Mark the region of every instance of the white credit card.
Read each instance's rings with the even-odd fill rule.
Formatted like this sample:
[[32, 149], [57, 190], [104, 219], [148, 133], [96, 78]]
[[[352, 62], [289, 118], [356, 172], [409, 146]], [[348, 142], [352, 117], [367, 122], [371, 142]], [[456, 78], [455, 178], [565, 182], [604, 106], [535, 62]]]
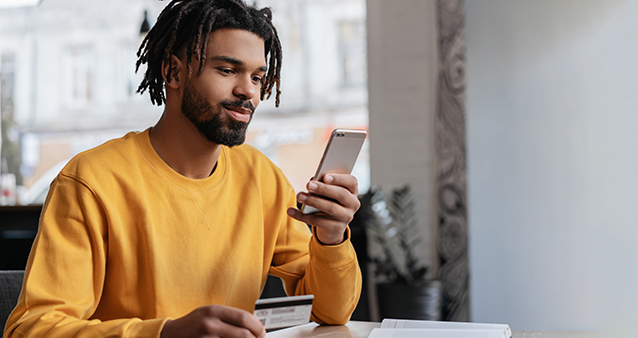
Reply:
[[258, 299], [255, 303], [254, 315], [256, 315], [262, 323], [266, 330], [278, 329], [303, 324], [307, 324], [310, 320], [314, 295], [304, 295], [298, 296]]

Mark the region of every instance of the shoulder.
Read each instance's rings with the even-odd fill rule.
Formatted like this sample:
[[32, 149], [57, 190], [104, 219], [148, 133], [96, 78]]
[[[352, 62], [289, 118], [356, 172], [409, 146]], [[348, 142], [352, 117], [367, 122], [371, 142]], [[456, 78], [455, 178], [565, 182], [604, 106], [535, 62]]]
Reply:
[[60, 174], [74, 178], [84, 178], [88, 179], [100, 173], [111, 171], [118, 171], [118, 168], [125, 168], [131, 164], [131, 162], [136, 160], [139, 149], [136, 138], [140, 135], [135, 132], [131, 132], [122, 137], [108, 141], [101, 145], [78, 154], [70, 160], [68, 164], [61, 170]]

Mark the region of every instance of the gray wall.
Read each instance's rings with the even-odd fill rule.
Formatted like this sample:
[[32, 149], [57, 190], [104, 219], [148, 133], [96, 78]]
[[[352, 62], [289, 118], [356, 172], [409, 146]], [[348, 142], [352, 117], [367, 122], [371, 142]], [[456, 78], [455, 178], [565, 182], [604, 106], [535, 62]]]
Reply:
[[435, 245], [436, 233], [435, 183], [436, 173], [434, 145], [435, 134], [434, 121], [436, 102], [437, 57], [436, 48], [436, 7], [434, 1], [394, 0], [367, 0], [368, 34], [368, 79], [371, 184], [380, 185], [386, 194], [393, 189], [410, 183], [415, 200], [424, 242], [419, 248], [418, 254], [430, 268], [429, 276], [433, 277], [438, 264]]
[[615, 331], [629, 336], [628, 325], [638, 312], [638, 151], [638, 1], [559, 0], [548, 1], [473, 0], [466, 3], [468, 186], [472, 317], [473, 321], [504, 322], [519, 330], [590, 329]]

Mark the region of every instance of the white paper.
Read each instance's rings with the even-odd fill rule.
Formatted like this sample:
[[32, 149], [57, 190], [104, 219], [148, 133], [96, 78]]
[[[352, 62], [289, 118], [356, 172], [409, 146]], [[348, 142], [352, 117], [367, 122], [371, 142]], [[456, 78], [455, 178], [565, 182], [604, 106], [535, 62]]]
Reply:
[[466, 330], [478, 331], [485, 330], [498, 332], [498, 338], [510, 338], [512, 334], [509, 325], [503, 324], [479, 323], [459, 322], [437, 321], [415, 320], [384, 319], [382, 322], [381, 328], [388, 328], [405, 329], [412, 328], [435, 329]]
[[474, 329], [443, 329], [403, 328], [399, 329], [393, 328], [374, 328], [368, 338], [503, 338], [503, 332], [496, 330]]

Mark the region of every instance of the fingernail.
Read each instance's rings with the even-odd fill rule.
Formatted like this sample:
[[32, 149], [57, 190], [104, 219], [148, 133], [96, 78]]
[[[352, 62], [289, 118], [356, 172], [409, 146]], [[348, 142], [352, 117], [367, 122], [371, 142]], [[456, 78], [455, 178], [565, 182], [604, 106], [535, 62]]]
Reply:
[[307, 196], [303, 194], [299, 194], [297, 198], [298, 201], [303, 203], [304, 202], [306, 201], [307, 197]]
[[326, 175], [324, 178], [324, 182], [327, 183], [331, 183], [334, 179], [334, 177], [330, 175]]
[[311, 181], [308, 185], [308, 189], [311, 190], [315, 190], [319, 187], [318, 186], [316, 183], [312, 182]]
[[295, 214], [295, 210], [291, 208], [287, 209], [287, 214], [290, 216], [294, 216]]

